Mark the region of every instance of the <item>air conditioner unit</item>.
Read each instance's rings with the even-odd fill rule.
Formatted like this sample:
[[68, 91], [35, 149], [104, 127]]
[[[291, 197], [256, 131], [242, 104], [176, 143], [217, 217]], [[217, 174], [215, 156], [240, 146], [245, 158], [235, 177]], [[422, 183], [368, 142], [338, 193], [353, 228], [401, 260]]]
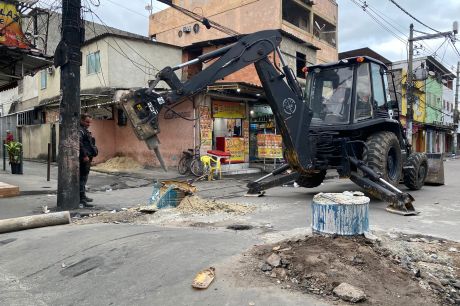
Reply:
[[55, 69], [54, 67], [48, 67], [47, 70], [49, 75], [54, 75]]

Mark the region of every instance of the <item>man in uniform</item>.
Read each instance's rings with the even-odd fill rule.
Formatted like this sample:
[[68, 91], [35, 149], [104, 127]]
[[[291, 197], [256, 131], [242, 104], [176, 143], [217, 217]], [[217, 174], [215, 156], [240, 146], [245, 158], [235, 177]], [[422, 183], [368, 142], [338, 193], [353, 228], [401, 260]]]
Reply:
[[87, 197], [86, 194], [85, 186], [87, 182], [93, 157], [97, 156], [97, 149], [95, 145], [95, 141], [88, 129], [91, 123], [91, 116], [87, 114], [82, 114], [80, 120], [79, 138], [80, 140], [80, 152], [79, 156], [80, 168], [80, 178], [79, 182], [80, 186], [80, 208], [89, 207], [93, 207], [93, 205], [88, 203], [93, 201], [93, 199]]

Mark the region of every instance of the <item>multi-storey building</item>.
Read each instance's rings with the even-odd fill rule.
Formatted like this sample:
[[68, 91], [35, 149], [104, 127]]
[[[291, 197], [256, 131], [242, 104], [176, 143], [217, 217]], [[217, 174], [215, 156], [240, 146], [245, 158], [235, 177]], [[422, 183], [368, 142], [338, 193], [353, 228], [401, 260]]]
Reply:
[[[308, 65], [337, 60], [337, 34], [338, 6], [335, 0], [310, 1], [306, 0], [249, 0], [243, 1], [231, 0], [227, 1], [211, 0], [173, 0], [172, 3], [209, 19], [240, 34], [246, 34], [269, 29], [278, 29], [283, 37], [280, 49], [288, 65], [302, 84], [305, 78], [302, 68]], [[258, 145], [264, 142], [263, 137], [269, 138], [277, 132], [272, 112], [265, 99], [254, 65], [250, 65], [207, 87], [207, 92], [195, 97], [195, 108], [191, 103], [189, 107], [203, 118], [209, 118], [200, 121], [200, 133], [197, 143], [201, 145], [201, 151], [205, 152], [210, 149], [224, 149], [232, 146], [233, 161], [248, 162], [268, 155]], [[149, 35], [157, 41], [184, 47], [183, 62], [188, 61], [217, 48], [234, 42], [239, 35], [229, 36], [212, 27], [208, 29], [200, 22], [173, 8], [169, 8], [150, 16]], [[182, 80], [186, 80], [209, 65], [205, 63], [189, 67], [183, 70]], [[228, 137], [229, 129], [234, 132]]]
[[[414, 99], [413, 104], [414, 123], [413, 128], [412, 142], [417, 151], [425, 151], [429, 153], [443, 153], [451, 151], [451, 147], [453, 132], [453, 80], [456, 76], [451, 72], [441, 63], [431, 56], [414, 59], [413, 64], [414, 69], [413, 74], [415, 78], [413, 90]], [[406, 117], [407, 105], [406, 83], [407, 69], [407, 61], [401, 61], [391, 64], [397, 76], [396, 81], [399, 75], [400, 85], [402, 96], [402, 114]], [[403, 123], [405, 123], [405, 117], [403, 117]]]

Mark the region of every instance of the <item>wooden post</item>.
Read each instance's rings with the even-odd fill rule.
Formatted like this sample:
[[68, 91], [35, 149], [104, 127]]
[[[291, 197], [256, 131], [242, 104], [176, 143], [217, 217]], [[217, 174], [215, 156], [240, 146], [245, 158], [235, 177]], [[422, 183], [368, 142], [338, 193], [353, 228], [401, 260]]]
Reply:
[[48, 143], [48, 148], [47, 169], [47, 181], [50, 181], [50, 173], [51, 157], [51, 143]]
[[6, 150], [5, 146], [6, 142], [4, 139], [2, 142], [3, 147], [2, 145], [3, 159], [3, 170], [6, 171]]
[[58, 225], [69, 224], [70, 222], [70, 215], [69, 211], [62, 211], [64, 212], [59, 212], [40, 215], [27, 216], [23, 217], [7, 219], [0, 220], [0, 234], [10, 232], [41, 227]]

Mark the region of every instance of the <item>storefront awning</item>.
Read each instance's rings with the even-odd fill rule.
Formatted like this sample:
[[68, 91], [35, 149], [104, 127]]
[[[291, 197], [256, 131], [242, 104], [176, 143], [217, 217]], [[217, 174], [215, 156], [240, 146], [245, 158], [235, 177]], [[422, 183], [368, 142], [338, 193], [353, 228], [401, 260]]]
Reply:
[[17, 47], [4, 45], [0, 44], [0, 91], [8, 89], [17, 86], [17, 82], [27, 75], [33, 75], [38, 71], [47, 67], [49, 67], [53, 64], [52, 57], [39, 52], [39, 51], [32, 49], [25, 49]]

